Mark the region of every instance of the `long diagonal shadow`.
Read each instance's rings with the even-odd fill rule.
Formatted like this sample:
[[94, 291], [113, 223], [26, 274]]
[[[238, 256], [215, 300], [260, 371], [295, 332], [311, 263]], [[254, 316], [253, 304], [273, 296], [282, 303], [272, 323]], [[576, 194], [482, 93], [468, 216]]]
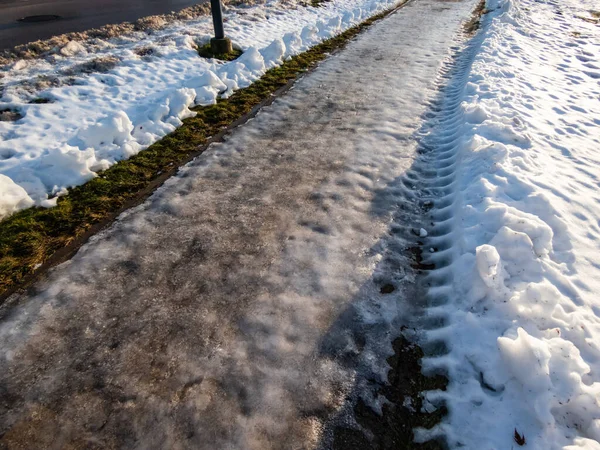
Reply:
[[[353, 449], [444, 448], [443, 436], [423, 444], [414, 444], [414, 427], [432, 428], [447, 413], [444, 404], [431, 405], [422, 397], [422, 392], [446, 388], [447, 380], [444, 373], [422, 375], [420, 361], [424, 354], [440, 354], [448, 352], [443, 343], [437, 342], [419, 346], [419, 337], [423, 330], [443, 326], [443, 319], [427, 319], [426, 310], [431, 301], [427, 292], [432, 283], [447, 283], [447, 279], [433, 280], [431, 274], [437, 268], [429, 259], [430, 251], [435, 252], [437, 265], [445, 265], [442, 254], [452, 246], [447, 225], [433, 225], [431, 213], [442, 211], [454, 202], [454, 183], [458, 149], [462, 141], [461, 129], [462, 115], [460, 105], [478, 40], [473, 38], [463, 49], [454, 48], [454, 53], [442, 70], [438, 92], [421, 118], [423, 124], [413, 137], [417, 144], [417, 156], [408, 170], [376, 193], [371, 205], [371, 215], [392, 217], [388, 231], [372, 249], [384, 255], [372, 276], [360, 289], [348, 308], [338, 317], [321, 341], [318, 350], [320, 356], [333, 359], [355, 373], [355, 383], [343, 407], [327, 421], [319, 449]], [[430, 229], [429, 237], [420, 237], [420, 228]], [[436, 247], [430, 248], [433, 236]]]

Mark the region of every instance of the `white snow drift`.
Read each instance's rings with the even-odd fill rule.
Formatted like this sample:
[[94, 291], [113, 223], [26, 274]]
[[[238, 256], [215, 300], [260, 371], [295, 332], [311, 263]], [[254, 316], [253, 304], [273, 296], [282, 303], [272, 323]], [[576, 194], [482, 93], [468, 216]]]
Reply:
[[[192, 115], [189, 106], [214, 104], [218, 96], [227, 96], [237, 89], [248, 86], [268, 70], [289, 58], [373, 15], [394, 5], [399, 0], [336, 0], [318, 8], [311, 7], [290, 9], [276, 2], [251, 8], [232, 9], [228, 13], [227, 31], [234, 43], [246, 51], [238, 60], [223, 64], [200, 58], [195, 49], [196, 45], [207, 41], [211, 28], [208, 18], [177, 24], [140, 40], [117, 39], [113, 42], [94, 43], [94, 52], [89, 52], [80, 44], [69, 44], [55, 55], [52, 61], [18, 61], [3, 77], [4, 90], [0, 99], [0, 110], [15, 110], [25, 117], [13, 122], [0, 122], [0, 218], [31, 205], [52, 206], [67, 187], [81, 184], [116, 162], [130, 157], [180, 126], [183, 119]], [[29, 103], [37, 98], [48, 99], [50, 103], [41, 104]]]
[[[458, 118], [448, 123], [458, 127], [456, 151], [453, 193], [439, 203], [450, 199], [451, 219], [445, 210], [432, 213], [438, 223], [426, 245], [433, 247], [447, 243], [451, 247], [431, 257], [440, 264], [432, 279], [453, 281], [431, 288], [430, 297], [440, 305], [430, 309], [430, 315], [442, 319], [443, 326], [427, 333], [429, 341], [445, 341], [449, 353], [426, 360], [425, 369], [444, 369], [451, 379], [447, 392], [430, 392], [429, 401], [445, 400], [451, 413], [439, 430], [449, 437], [452, 448], [520, 449], [515, 439], [515, 429], [530, 449], [600, 449], [600, 152], [600, 28], [594, 22], [593, 2], [586, 0], [539, 1], [531, 0], [491, 0], [486, 7], [491, 11], [471, 50], [472, 66], [460, 93]], [[452, 134], [442, 127], [440, 134]], [[451, 223], [451, 232], [443, 231]]]

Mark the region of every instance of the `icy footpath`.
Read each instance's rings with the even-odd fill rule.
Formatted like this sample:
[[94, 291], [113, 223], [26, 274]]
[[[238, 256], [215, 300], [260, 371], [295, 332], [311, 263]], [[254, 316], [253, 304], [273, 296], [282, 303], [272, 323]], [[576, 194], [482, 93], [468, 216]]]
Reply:
[[438, 326], [426, 333], [430, 344], [444, 343], [448, 351], [426, 360], [426, 369], [447, 371], [451, 381], [447, 392], [431, 392], [428, 398], [433, 403], [446, 401], [451, 414], [437, 431], [447, 435], [453, 448], [510, 449], [525, 444], [527, 449], [600, 449], [600, 194], [600, 30], [593, 2], [585, 0], [544, 1], [523, 0], [491, 1], [486, 6], [492, 11], [485, 20], [483, 29], [457, 59], [465, 74], [454, 73], [438, 118], [422, 141], [437, 175], [427, 182], [434, 194], [433, 225], [425, 245], [438, 251], [428, 258], [438, 266], [429, 276], [430, 317]]
[[[416, 135], [436, 88], [434, 81], [475, 1], [422, 0], [411, 2], [364, 32], [249, 121], [180, 170], [143, 204], [127, 213], [29, 291], [14, 295], [0, 310], [0, 448], [78, 448], [298, 450], [344, 448], [327, 430], [333, 418], [355, 435], [363, 432], [352, 417], [354, 402], [360, 398], [378, 411], [385, 401], [378, 389], [387, 382], [392, 344], [412, 318], [416, 271], [409, 249], [417, 239], [404, 218], [421, 212], [400, 181], [416, 160]], [[406, 409], [415, 403], [405, 398]]]
[[[237, 61], [221, 64], [200, 58], [194, 47], [207, 41], [211, 31], [208, 17], [156, 33], [139, 42], [122, 39], [95, 45], [92, 53], [76, 41], [68, 44], [50, 61], [17, 61], [1, 79], [5, 89], [0, 89], [0, 110], [15, 110], [24, 117], [14, 122], [0, 121], [0, 218], [33, 205], [52, 207], [66, 188], [82, 184], [118, 161], [129, 158], [180, 126], [183, 119], [192, 115], [191, 106], [214, 104], [218, 96], [227, 97], [237, 89], [247, 86], [284, 60], [307, 49], [396, 4], [400, 0], [334, 0], [319, 8], [308, 7], [292, 9], [276, 2], [250, 8], [233, 8], [228, 14], [227, 31], [233, 42], [246, 51]], [[42, 104], [30, 103], [40, 98], [51, 102]], [[99, 73], [85, 73], [99, 68]]]

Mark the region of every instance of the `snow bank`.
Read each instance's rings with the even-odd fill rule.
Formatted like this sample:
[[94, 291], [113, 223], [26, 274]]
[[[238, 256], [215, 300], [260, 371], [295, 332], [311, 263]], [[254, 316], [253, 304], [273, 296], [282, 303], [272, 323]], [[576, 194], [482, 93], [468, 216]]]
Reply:
[[32, 206], [33, 202], [22, 187], [16, 184], [9, 178], [0, 174], [0, 191], [2, 194], [0, 197], [0, 215], [3, 216], [11, 214], [17, 210], [26, 208]]
[[584, 19], [594, 5], [583, 0], [537, 2], [533, 0], [488, 1], [489, 14], [483, 29], [461, 56], [469, 71], [466, 78], [454, 77], [443, 114], [450, 118], [434, 126], [439, 152], [434, 162], [447, 173], [452, 168], [452, 179], [440, 189], [432, 217], [437, 223], [425, 245], [444, 249], [429, 258], [439, 266], [430, 276], [431, 315], [444, 325], [427, 332], [429, 342], [445, 342], [448, 353], [426, 359], [425, 370], [444, 371], [451, 377], [448, 391], [428, 393], [431, 403], [445, 401], [451, 413], [443, 425], [421, 437], [442, 432], [449, 438], [451, 447], [503, 449], [516, 448], [515, 430], [526, 439], [527, 449], [600, 449], [600, 221], [599, 175], [600, 121], [600, 29]]
[[[5, 88], [0, 91], [0, 110], [10, 108], [18, 111], [24, 117], [14, 122], [0, 122], [0, 156], [0, 175], [12, 181], [0, 183], [2, 202], [0, 218], [34, 204], [48, 206], [56, 202], [53, 196], [90, 179], [95, 173], [137, 153], [180, 126], [183, 120], [193, 114], [189, 108], [193, 106], [214, 104], [219, 96], [227, 97], [237, 89], [246, 87], [286, 59], [396, 4], [399, 0], [336, 0], [318, 8], [311, 7], [292, 9], [275, 2], [251, 8], [229, 9], [227, 29], [232, 41], [246, 51], [238, 60], [223, 64], [199, 58], [194, 46], [206, 41], [211, 30], [208, 17], [166, 28], [151, 35], [143, 34], [143, 41], [121, 38], [105, 42], [97, 41], [89, 52], [82, 43], [69, 42], [48, 60], [17, 61], [2, 79]], [[30, 102], [40, 97], [51, 100], [43, 105]]]

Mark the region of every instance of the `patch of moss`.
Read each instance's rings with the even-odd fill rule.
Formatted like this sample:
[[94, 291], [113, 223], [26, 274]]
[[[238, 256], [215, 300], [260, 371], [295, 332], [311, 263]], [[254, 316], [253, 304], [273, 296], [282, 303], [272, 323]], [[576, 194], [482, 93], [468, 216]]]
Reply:
[[28, 103], [33, 104], [44, 104], [51, 103], [52, 101], [51, 99], [42, 97], [38, 97], [33, 99]]
[[146, 195], [179, 166], [200, 153], [210, 137], [216, 135], [232, 123], [242, 118], [263, 102], [269, 100], [273, 93], [324, 59], [332, 52], [343, 47], [347, 42], [373, 23], [389, 14], [391, 10], [374, 17], [290, 59], [280, 66], [270, 70], [260, 79], [247, 88], [238, 91], [227, 99], [220, 99], [216, 105], [194, 108], [197, 116], [184, 120], [183, 126], [128, 160], [120, 162], [85, 184], [68, 190], [68, 195], [59, 198], [55, 208], [32, 208], [18, 212], [0, 222], [0, 298], [7, 296], [11, 290], [23, 285], [36, 268], [45, 263], [58, 251], [75, 250], [90, 231], [111, 222], [120, 211], [143, 201]]
[[232, 52], [220, 54], [213, 54], [210, 43], [203, 46], [198, 47], [198, 53], [201, 57], [208, 58], [212, 58], [217, 59], [223, 61], [232, 61], [240, 57], [244, 53], [240, 50], [235, 48], [234, 47]]

